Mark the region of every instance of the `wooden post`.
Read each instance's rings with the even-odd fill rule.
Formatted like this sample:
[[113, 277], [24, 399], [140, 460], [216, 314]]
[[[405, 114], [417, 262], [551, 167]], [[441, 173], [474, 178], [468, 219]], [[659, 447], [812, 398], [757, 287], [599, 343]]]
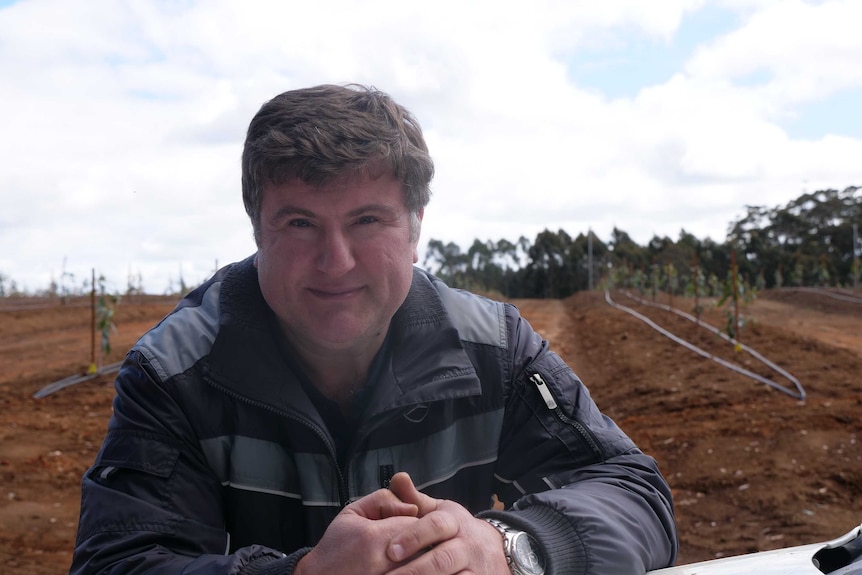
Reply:
[[86, 373], [90, 374], [96, 373], [97, 369], [96, 352], [96, 295], [95, 270], [93, 267], [92, 272], [92, 279], [90, 299], [91, 307], [91, 363]]
[[591, 228], [589, 228], [588, 233], [588, 283], [589, 291], [593, 291], [593, 258], [592, 239], [592, 235]]

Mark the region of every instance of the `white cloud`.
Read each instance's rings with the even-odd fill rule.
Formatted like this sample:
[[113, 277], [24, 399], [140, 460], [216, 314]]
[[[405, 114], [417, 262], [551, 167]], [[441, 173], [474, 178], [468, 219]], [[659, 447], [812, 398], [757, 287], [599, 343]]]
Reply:
[[859, 27], [860, 5], [853, 0], [842, 0], [816, 4], [806, 3], [799, 0], [789, 0], [779, 3], [772, 3], [750, 17], [741, 28], [711, 43], [705, 44], [686, 65], [686, 70], [691, 76], [736, 81], [758, 72], [764, 72], [769, 80], [754, 93], [761, 98], [765, 106], [778, 106], [826, 97], [842, 89], [862, 86], [862, 68], [858, 65], [860, 52]]

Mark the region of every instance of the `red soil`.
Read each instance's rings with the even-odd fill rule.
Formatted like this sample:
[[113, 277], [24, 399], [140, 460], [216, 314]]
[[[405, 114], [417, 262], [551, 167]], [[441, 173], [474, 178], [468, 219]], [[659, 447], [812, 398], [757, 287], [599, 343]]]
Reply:
[[[645, 451], [655, 456], [673, 488], [681, 540], [680, 563], [826, 540], [839, 536], [862, 522], [862, 417], [862, 306], [803, 292], [766, 292], [742, 312], [749, 319], [739, 339], [797, 377], [808, 392], [804, 403], [704, 358], [666, 338], [636, 318], [607, 304], [600, 293], [581, 293], [566, 300], [520, 300], [514, 303], [585, 381], [601, 408], [618, 422]], [[0, 309], [0, 507], [0, 564], [8, 574], [54, 574], [68, 571], [80, 499], [80, 477], [93, 460], [105, 432], [113, 395], [111, 375], [102, 376], [35, 400], [33, 394], [51, 382], [84, 371], [90, 362], [89, 308], [57, 305], [45, 308], [14, 311]], [[716, 336], [668, 312], [636, 304], [620, 293], [613, 293], [614, 301], [632, 308], [692, 343], [785, 386], [789, 382]], [[100, 363], [117, 362], [137, 338], [172, 308], [172, 301], [121, 302], [115, 320], [119, 331], [112, 339], [113, 353]], [[713, 326], [724, 326], [723, 312], [709, 310], [704, 316]], [[694, 302], [677, 298], [672, 305], [690, 313]]]

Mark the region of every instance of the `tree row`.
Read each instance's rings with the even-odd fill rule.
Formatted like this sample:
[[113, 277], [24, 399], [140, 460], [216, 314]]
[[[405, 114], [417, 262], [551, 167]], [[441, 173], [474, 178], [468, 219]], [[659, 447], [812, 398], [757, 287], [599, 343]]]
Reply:
[[523, 236], [516, 241], [475, 239], [467, 249], [435, 239], [429, 240], [423, 266], [452, 286], [512, 298], [562, 298], [607, 282], [620, 286], [665, 290], [674, 293], [697, 290], [702, 295], [719, 295], [735, 264], [742, 282], [758, 289], [792, 286], [833, 286], [856, 287], [860, 281], [858, 235], [862, 222], [862, 195], [858, 186], [839, 191], [832, 189], [803, 194], [782, 207], [746, 206], [745, 215], [729, 224], [727, 237], [723, 243], [698, 238], [682, 229], [677, 239], [655, 236], [645, 245], [638, 245], [625, 231], [615, 228], [606, 243], [590, 232], [573, 237], [564, 230], [540, 232], [532, 242]]

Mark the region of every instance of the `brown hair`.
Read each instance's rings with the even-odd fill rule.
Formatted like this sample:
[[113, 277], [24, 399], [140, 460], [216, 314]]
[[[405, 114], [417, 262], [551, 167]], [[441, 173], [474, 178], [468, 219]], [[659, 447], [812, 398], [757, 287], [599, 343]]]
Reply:
[[260, 242], [260, 209], [263, 185], [269, 183], [279, 184], [296, 177], [310, 185], [321, 186], [344, 176], [364, 174], [374, 176], [389, 168], [402, 183], [406, 205], [411, 214], [411, 232], [418, 232], [418, 213], [430, 200], [430, 184], [434, 169], [420, 126], [415, 117], [386, 94], [372, 87], [352, 84], [347, 86], [325, 85], [285, 92], [264, 103], [249, 125], [242, 156], [242, 189], [244, 205], [253, 225], [255, 241]]

